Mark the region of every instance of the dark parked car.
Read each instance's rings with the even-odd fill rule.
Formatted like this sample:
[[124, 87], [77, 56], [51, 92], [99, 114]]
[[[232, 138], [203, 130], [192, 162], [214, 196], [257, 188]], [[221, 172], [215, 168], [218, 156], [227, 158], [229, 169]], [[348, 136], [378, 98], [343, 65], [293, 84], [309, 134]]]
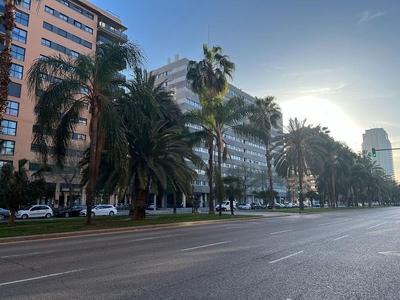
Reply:
[[261, 209], [261, 204], [259, 203], [251, 203], [251, 209]]
[[0, 209], [0, 220], [3, 220], [10, 217], [10, 214], [9, 210], [8, 210], [1, 208]]
[[[282, 208], [281, 204], [277, 203], [274, 204], [275, 209], [279, 209]], [[272, 205], [270, 204], [268, 204], [268, 209], [272, 209]]]
[[74, 205], [74, 206], [56, 209], [53, 212], [54, 216], [57, 217], [66, 217], [64, 218], [73, 217], [79, 217], [79, 213], [83, 210], [87, 209], [88, 208], [84, 205]]

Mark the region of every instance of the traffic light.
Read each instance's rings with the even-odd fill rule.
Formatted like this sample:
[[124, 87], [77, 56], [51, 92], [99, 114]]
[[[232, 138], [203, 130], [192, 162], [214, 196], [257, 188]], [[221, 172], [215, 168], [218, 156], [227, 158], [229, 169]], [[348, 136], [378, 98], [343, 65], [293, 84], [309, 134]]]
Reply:
[[301, 192], [299, 188], [298, 187], [297, 193], [300, 194], [300, 192]]
[[374, 148], [372, 148], [372, 157], [376, 157], [376, 149]]

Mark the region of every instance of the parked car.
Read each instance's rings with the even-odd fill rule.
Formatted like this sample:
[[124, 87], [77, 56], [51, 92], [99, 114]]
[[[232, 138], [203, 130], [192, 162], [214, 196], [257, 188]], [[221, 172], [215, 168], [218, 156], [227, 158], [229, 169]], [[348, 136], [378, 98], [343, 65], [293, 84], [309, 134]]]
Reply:
[[[230, 211], [230, 202], [231, 201], [227, 200], [222, 203], [222, 211]], [[236, 207], [236, 202], [237, 201], [233, 200], [233, 208], [235, 211]], [[219, 212], [220, 206], [218, 203], [215, 208], [217, 212], [218, 210]]]
[[10, 211], [2, 208], [0, 208], [0, 220], [2, 220], [6, 219], [10, 217]]
[[251, 203], [251, 209], [261, 209], [261, 204], [259, 203]]
[[53, 212], [54, 216], [57, 217], [66, 217], [64, 218], [73, 217], [78, 217], [81, 211], [86, 209], [87, 208], [86, 205], [76, 205], [72, 206], [63, 208], [55, 209]]
[[247, 203], [243, 203], [238, 205], [238, 209], [245, 210], [249, 210], [251, 209], [251, 205]]
[[[275, 209], [279, 209], [284, 207], [280, 204], [278, 203], [277, 203], [274, 204]], [[267, 208], [269, 209], [272, 209], [272, 205], [270, 204], [269, 203]]]
[[[147, 209], [150, 210], [154, 210], [154, 202], [151, 202], [147, 204]], [[161, 206], [157, 205], [156, 209], [159, 209], [160, 207]]]
[[22, 209], [17, 212], [15, 217], [18, 218], [24, 219], [31, 218], [41, 218], [46, 217], [44, 218], [49, 218], [53, 216], [53, 212], [51, 208], [49, 206], [45, 205], [33, 205], [29, 206], [24, 209]]
[[[97, 216], [112, 216], [117, 214], [117, 209], [112, 205], [106, 204], [104, 205], [98, 205], [92, 208], [92, 209], [91, 213], [92, 217]], [[81, 210], [79, 215], [82, 216], [86, 216], [87, 210], [88, 209], [83, 209], [85, 210]]]

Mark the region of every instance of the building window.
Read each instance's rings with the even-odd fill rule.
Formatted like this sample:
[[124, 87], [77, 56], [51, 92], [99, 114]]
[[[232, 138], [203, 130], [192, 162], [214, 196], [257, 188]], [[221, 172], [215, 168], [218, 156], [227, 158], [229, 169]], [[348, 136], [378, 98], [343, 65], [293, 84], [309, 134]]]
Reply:
[[15, 116], [17, 117], [19, 113], [19, 103], [17, 102], [12, 101], [8, 100], [7, 106], [5, 112], [6, 115]]
[[80, 117], [78, 118], [76, 123], [80, 125], [84, 125], [87, 126], [87, 120], [86, 118], [82, 118]]
[[79, 28], [82, 28], [82, 24], [79, 22], [75, 20], [74, 21], [74, 25]]
[[54, 10], [51, 8], [47, 6], [45, 6], [45, 12], [49, 13], [53, 15], [54, 15]]
[[85, 29], [85, 31], [90, 32], [88, 33], [93, 34], [93, 29], [89, 27], [86, 26]]
[[31, 2], [31, 0], [22, 0], [20, 4], [19, 4], [20, 6], [25, 8], [29, 10], [30, 10]]
[[42, 38], [41, 40], [41, 44], [45, 46], [50, 48], [51, 46], [51, 41], [50, 41], [46, 39]]
[[21, 11], [17, 10], [16, 11], [15, 16], [15, 20], [16, 22], [21, 24], [25, 26], [28, 26], [29, 22], [29, 15]]
[[10, 76], [13, 77], [20, 79], [22, 79], [23, 75], [23, 66], [18, 65], [16, 64], [12, 64], [11, 67], [10, 72]]
[[80, 44], [81, 42], [81, 38], [78, 37], [74, 35], [72, 35], [72, 40], [77, 43]]
[[11, 54], [13, 58], [22, 61], [24, 61], [25, 57], [25, 49], [23, 48], [12, 44], [11, 47]]
[[71, 50], [70, 49], [71, 55], [72, 56], [77, 58], [78, 56], [79, 58], [79, 53], [75, 51]]
[[85, 12], [85, 16], [91, 19], [92, 20], [94, 20], [94, 15], [88, 12]]
[[27, 37], [27, 31], [20, 29], [16, 27], [15, 27], [12, 32], [12, 38], [14, 41], [18, 41], [22, 43], [26, 43]]
[[9, 95], [14, 97], [19, 98], [21, 97], [21, 84], [19, 84], [14, 82], [10, 82], [8, 88], [9, 86]]
[[65, 5], [69, 7], [70, 2], [69, 4], [69, 2], [65, 0], [61, 0], [60, 2]]
[[92, 49], [92, 43], [88, 42], [89, 41], [84, 41], [83, 45], [88, 48], [91, 49]]
[[5, 160], [0, 160], [0, 168], [1, 168], [5, 165], [11, 165], [12, 167], [13, 163], [14, 162]]
[[80, 7], [75, 5], [74, 8], [74, 10], [82, 14], [83, 12], [82, 8], [80, 8]]
[[2, 148], [1, 146], [0, 149], [0, 154], [3, 155], [7, 155], [11, 156], [14, 155], [15, 146], [15, 142], [13, 141], [3, 140]]
[[60, 36], [67, 37], [67, 32], [65, 30], [58, 28], [58, 33]]
[[77, 133], [74, 133], [72, 139], [75, 140], [86, 141], [86, 135]]
[[2, 126], [1, 132], [2, 134], [14, 136], [16, 135], [17, 122], [4, 119], [3, 119], [1, 123], [1, 128]]
[[43, 22], [43, 28], [48, 29], [46, 30], [52, 31], [53, 29], [53, 25], [49, 24], [51, 23]]
[[68, 22], [68, 16], [65, 15], [60, 13], [59, 16], [59, 18], [67, 22]]
[[58, 51], [64, 53], [66, 53], [66, 47], [65, 47], [61, 45], [57, 44], [56, 49]]

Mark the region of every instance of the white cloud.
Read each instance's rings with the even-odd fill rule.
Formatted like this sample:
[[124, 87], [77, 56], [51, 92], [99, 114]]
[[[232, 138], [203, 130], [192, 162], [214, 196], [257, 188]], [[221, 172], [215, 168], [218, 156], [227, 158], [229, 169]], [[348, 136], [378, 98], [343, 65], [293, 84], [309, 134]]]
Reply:
[[373, 14], [369, 11], [364, 11], [363, 13], [362, 11], [361, 17], [358, 21], [357, 24], [361, 26], [362, 25], [366, 24], [368, 22], [372, 21], [372, 20], [387, 14], [389, 12], [378, 12], [374, 14]]

